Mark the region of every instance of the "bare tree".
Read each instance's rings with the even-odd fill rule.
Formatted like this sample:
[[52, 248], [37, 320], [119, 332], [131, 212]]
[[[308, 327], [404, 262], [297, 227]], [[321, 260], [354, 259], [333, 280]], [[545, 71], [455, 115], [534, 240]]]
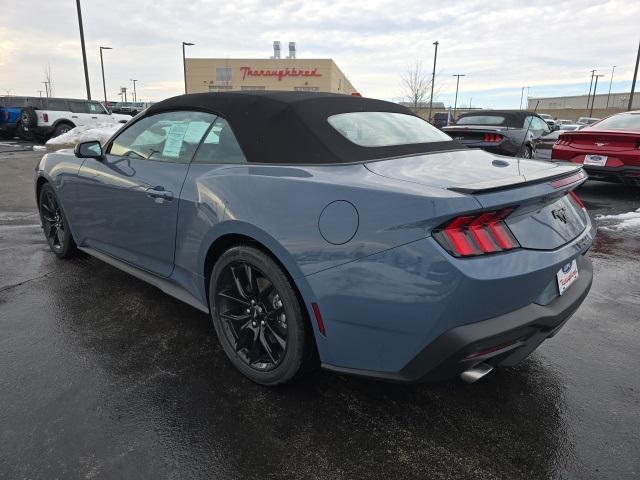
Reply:
[[416, 60], [415, 65], [408, 67], [407, 71], [401, 75], [401, 84], [403, 91], [403, 95], [413, 107], [415, 112], [422, 105], [429, 96], [431, 88], [431, 83], [428, 74], [423, 70], [421, 60]]
[[49, 96], [53, 97], [54, 96], [53, 91], [54, 93], [54, 86], [52, 78], [51, 68], [50, 64], [46, 64], [48, 65], [44, 68], [45, 80], [48, 85], [48, 91]]
[[[431, 96], [432, 83], [431, 82], [431, 73], [423, 70], [421, 61], [417, 60], [414, 66], [409, 67], [405, 73], [401, 77], [401, 84], [403, 91], [403, 96], [410, 104], [415, 113], [420, 114], [421, 111], [428, 107], [428, 103]], [[433, 97], [435, 102], [435, 100], [443, 90], [438, 81], [439, 74], [436, 72], [436, 86]]]

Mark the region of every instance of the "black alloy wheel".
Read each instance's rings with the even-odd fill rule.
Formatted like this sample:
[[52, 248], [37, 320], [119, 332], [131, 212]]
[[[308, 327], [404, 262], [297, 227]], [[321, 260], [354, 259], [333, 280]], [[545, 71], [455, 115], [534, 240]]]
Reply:
[[44, 184], [41, 190], [39, 200], [39, 210], [44, 233], [50, 248], [58, 257], [63, 258], [70, 256], [75, 250], [76, 246], [70, 233], [64, 213], [57, 197], [53, 189], [49, 184]]
[[268, 256], [259, 250], [245, 246], [231, 248], [224, 253], [213, 268], [210, 285], [210, 302], [213, 322], [220, 341], [228, 357], [241, 372], [255, 382], [265, 385], [275, 385], [287, 382], [302, 373], [310, 362], [311, 345], [310, 332], [294, 289], [281, 268]]

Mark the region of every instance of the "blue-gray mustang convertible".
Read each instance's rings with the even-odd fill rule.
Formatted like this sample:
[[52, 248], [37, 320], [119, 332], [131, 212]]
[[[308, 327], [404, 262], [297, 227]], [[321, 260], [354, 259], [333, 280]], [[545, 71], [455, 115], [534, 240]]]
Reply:
[[142, 279], [211, 316], [218, 338], [232, 363], [247, 377], [263, 385], [283, 384], [320, 365], [334, 371], [402, 382], [433, 380], [459, 375], [471, 383], [498, 366], [513, 366], [561, 328], [585, 299], [592, 283], [592, 265], [586, 254], [596, 233], [585, 208], [573, 190], [587, 179], [581, 167], [499, 156], [465, 147], [400, 105], [373, 99], [309, 92], [232, 92], [184, 95], [157, 103], [122, 127], [107, 143], [85, 142], [70, 150], [45, 154], [36, 169], [35, 191], [44, 232], [51, 249], [59, 258], [67, 258], [79, 249]]

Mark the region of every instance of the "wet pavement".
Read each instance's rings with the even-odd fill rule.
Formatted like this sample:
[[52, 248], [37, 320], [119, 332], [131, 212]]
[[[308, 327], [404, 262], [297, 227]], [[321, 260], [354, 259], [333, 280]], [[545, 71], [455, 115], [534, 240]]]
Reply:
[[[454, 381], [428, 385], [406, 386], [361, 380], [322, 371], [294, 385], [272, 390], [254, 385], [236, 372], [223, 354], [207, 316], [128, 275], [86, 255], [70, 261], [59, 261], [49, 252], [39, 229], [32, 189], [32, 171], [41, 153], [2, 150], [0, 145], [0, 478], [204, 478], [439, 479], [462, 478], [503, 479], [631, 479], [640, 475], [640, 230], [615, 230], [615, 221], [600, 231], [591, 254], [595, 269], [593, 290], [584, 304], [561, 332], [516, 368], [500, 370], [471, 386]], [[579, 191], [593, 215], [629, 212], [640, 207], [640, 189], [590, 182]]]

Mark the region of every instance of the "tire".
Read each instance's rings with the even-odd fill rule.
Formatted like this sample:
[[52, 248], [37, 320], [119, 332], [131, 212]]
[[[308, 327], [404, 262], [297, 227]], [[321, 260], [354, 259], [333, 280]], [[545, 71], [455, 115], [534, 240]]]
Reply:
[[224, 252], [212, 269], [209, 288], [209, 304], [213, 323], [219, 340], [229, 359], [238, 370], [252, 381], [265, 386], [281, 385], [299, 377], [309, 370], [314, 361], [315, 348], [310, 328], [295, 290], [286, 274], [276, 262], [260, 250], [247, 246], [235, 246]]
[[59, 123], [55, 128], [52, 133], [51, 138], [58, 137], [58, 136], [68, 132], [69, 131], [73, 128], [75, 128], [73, 126], [67, 123]]
[[533, 158], [533, 154], [532, 147], [528, 145], [527, 145], [523, 148], [521, 157], [527, 159], [531, 159]]
[[37, 115], [35, 111], [32, 107], [27, 107], [22, 109], [20, 116], [20, 120], [22, 125], [27, 128], [31, 129], [37, 126], [38, 118], [37, 120]]
[[27, 130], [25, 130], [21, 122], [18, 122], [16, 126], [16, 135], [22, 140], [29, 141], [33, 140], [33, 135], [31, 131]]
[[45, 237], [52, 252], [59, 258], [68, 258], [72, 256], [77, 252], [77, 248], [70, 231], [68, 222], [58, 198], [54, 190], [49, 183], [45, 183], [41, 188], [38, 201], [38, 207]]

